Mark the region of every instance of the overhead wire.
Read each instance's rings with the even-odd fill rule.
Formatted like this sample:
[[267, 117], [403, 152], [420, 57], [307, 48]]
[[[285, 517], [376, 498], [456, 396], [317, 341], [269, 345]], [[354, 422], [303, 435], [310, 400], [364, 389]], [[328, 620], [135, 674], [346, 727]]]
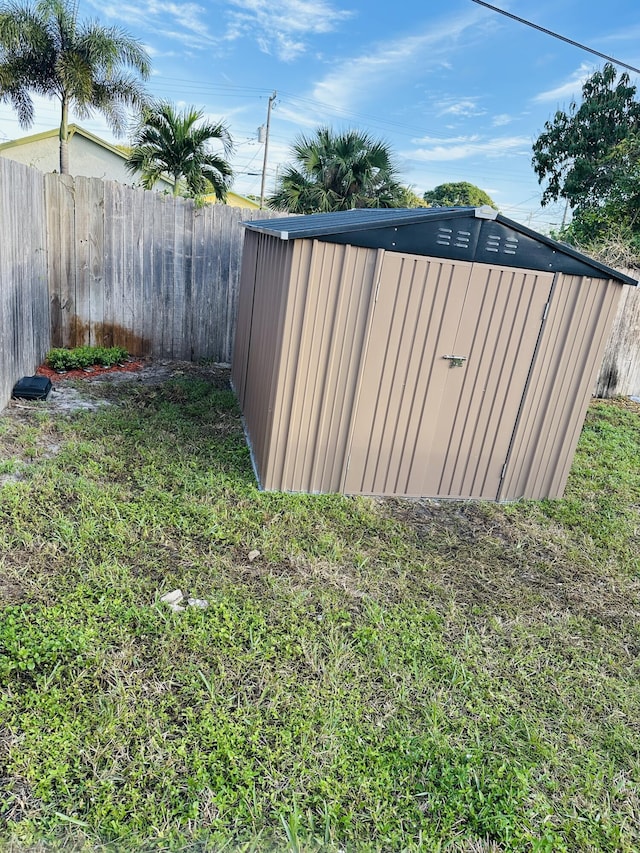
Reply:
[[582, 43], [562, 35], [554, 31], [486, 2], [483, 0], [472, 0], [470, 1], [489, 9], [552, 37], [579, 48], [619, 66], [640, 74], [640, 69], [606, 54], [592, 48]]

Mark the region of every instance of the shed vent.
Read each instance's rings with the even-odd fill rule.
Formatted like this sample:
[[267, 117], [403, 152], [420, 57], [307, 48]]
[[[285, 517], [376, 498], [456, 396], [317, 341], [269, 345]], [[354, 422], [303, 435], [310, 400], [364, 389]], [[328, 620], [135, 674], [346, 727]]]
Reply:
[[515, 255], [519, 247], [519, 239], [515, 236], [508, 236], [504, 238], [504, 244], [502, 241], [502, 237], [497, 234], [488, 235], [485, 248], [487, 252], [500, 253], [510, 255]]
[[464, 248], [468, 249], [470, 244], [471, 232], [459, 230], [456, 237], [455, 246], [460, 248]]
[[437, 233], [437, 241], [436, 241], [438, 245], [450, 246], [453, 232], [452, 229], [440, 226]]
[[453, 229], [440, 226], [437, 233], [437, 244], [445, 246], [455, 246], [456, 248], [469, 249], [472, 235], [470, 230], [458, 230], [454, 232]]
[[498, 253], [500, 250], [500, 245], [501, 239], [499, 235], [489, 235], [487, 239], [486, 248], [485, 246], [487, 252], [491, 252]]

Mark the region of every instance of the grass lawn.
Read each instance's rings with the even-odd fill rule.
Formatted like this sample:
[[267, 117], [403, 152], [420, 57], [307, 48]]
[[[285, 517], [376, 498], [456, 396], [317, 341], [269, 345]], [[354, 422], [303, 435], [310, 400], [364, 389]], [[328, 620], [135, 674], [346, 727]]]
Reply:
[[[263, 493], [256, 488], [234, 398], [220, 375], [201, 367], [157, 384], [84, 382], [81, 395], [110, 398], [98, 411], [66, 412], [52, 403], [9, 408], [0, 418], [0, 842], [3, 849], [386, 851], [638, 851], [640, 837], [640, 407], [624, 402], [595, 403], [590, 411], [564, 500], [506, 505], [396, 501]], [[158, 598], [175, 587], [210, 604], [174, 614]]]

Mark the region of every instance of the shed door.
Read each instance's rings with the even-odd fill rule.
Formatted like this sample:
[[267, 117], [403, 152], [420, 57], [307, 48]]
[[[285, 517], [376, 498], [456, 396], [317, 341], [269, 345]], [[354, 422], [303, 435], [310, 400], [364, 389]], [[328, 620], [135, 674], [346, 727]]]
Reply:
[[372, 313], [351, 430], [351, 440], [344, 487], [345, 493], [496, 499], [503, 470], [552, 285], [553, 274], [461, 262], [451, 262], [397, 253], [385, 253]]

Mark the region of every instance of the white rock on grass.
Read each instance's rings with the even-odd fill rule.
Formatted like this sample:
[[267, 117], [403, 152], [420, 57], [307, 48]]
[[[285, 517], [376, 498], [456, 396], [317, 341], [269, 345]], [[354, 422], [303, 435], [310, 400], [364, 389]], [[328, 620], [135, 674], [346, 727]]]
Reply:
[[201, 609], [205, 609], [209, 606], [209, 602], [205, 599], [191, 598], [186, 599], [183, 593], [180, 589], [176, 589], [161, 596], [159, 600], [166, 605], [174, 612], [185, 612], [187, 605]]
[[250, 562], [252, 562], [257, 558], [260, 556], [261, 552], [258, 550], [253, 550], [248, 553], [248, 558]]
[[160, 597], [160, 601], [171, 606], [174, 605], [179, 605], [183, 601], [184, 597], [183, 592], [179, 589], [175, 590], [167, 593]]

